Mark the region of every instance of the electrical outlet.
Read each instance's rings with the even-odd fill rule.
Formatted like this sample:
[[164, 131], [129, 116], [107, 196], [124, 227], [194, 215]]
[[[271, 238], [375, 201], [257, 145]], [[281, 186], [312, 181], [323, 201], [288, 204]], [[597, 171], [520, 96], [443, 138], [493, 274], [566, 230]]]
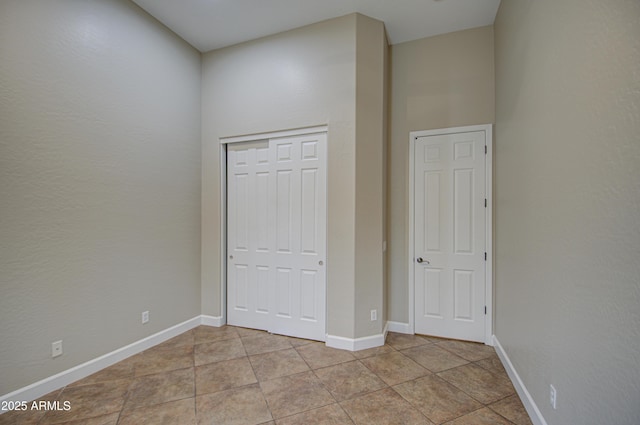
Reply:
[[58, 357], [59, 356], [63, 354], [62, 343], [62, 339], [58, 341], [52, 342], [51, 346], [52, 350], [52, 358]]
[[371, 310], [370, 314], [371, 316], [371, 321], [376, 321], [377, 319], [377, 310], [373, 309], [375, 310]]
[[142, 324], [147, 324], [145, 323], [149, 322], [149, 311], [145, 311], [143, 312], [142, 313]]
[[552, 385], [550, 385], [550, 403], [554, 410], [555, 408], [556, 410], [557, 402], [557, 392], [554, 386]]

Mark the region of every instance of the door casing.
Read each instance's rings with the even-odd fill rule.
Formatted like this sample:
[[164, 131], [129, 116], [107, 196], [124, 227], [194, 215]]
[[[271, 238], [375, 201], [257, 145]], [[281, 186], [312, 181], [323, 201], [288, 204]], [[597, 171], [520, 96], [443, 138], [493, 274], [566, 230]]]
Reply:
[[414, 208], [415, 204], [414, 195], [414, 189], [415, 168], [414, 164], [415, 150], [415, 140], [420, 137], [484, 131], [487, 150], [485, 157], [485, 195], [487, 202], [485, 221], [485, 250], [487, 257], [485, 271], [485, 301], [487, 309], [485, 324], [484, 344], [493, 346], [493, 282], [492, 217], [492, 124], [486, 125], [479, 125], [458, 127], [410, 132], [409, 143], [409, 198], [408, 219], [409, 227], [407, 267], [408, 271], [408, 294], [409, 330], [411, 334], [415, 333], [415, 286], [414, 263], [415, 259], [414, 246]]

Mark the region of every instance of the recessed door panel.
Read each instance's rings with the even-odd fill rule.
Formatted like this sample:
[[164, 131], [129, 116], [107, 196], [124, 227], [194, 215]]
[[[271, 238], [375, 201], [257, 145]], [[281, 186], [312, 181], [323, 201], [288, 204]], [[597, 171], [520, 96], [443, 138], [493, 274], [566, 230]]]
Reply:
[[269, 163], [269, 150], [268, 145], [267, 147], [257, 148], [256, 150], [257, 164], [263, 165], [268, 165]]
[[249, 197], [248, 190], [249, 192], [249, 179], [247, 174], [238, 174], [234, 176], [236, 190], [233, 199], [236, 212], [235, 229], [236, 234], [235, 243], [235, 248], [239, 250], [248, 250], [249, 226], [249, 214], [250, 210]]
[[320, 282], [317, 282], [317, 271], [313, 270], [301, 270], [300, 281], [301, 312], [301, 319], [316, 321], [317, 319], [317, 315], [316, 308], [318, 307], [317, 296], [317, 286]]
[[235, 160], [233, 165], [237, 168], [240, 168], [244, 166], [246, 167], [248, 165], [248, 161], [249, 151], [246, 150], [243, 150], [235, 152]]
[[248, 279], [248, 269], [247, 265], [243, 264], [236, 264], [232, 272], [234, 275], [236, 283], [235, 290], [235, 303], [233, 307], [236, 309], [246, 311], [248, 310]]
[[291, 245], [292, 218], [291, 187], [292, 170], [278, 170], [277, 175], [276, 198], [277, 202], [276, 207], [276, 214], [277, 220], [276, 225], [277, 251], [280, 253], [290, 253], [292, 248]]
[[441, 229], [440, 222], [442, 199], [443, 192], [441, 191], [442, 171], [437, 170], [435, 171], [428, 171], [424, 173], [424, 185], [426, 190], [424, 198], [424, 221], [423, 225], [424, 231], [424, 242], [423, 251], [432, 252], [440, 252], [441, 248]]
[[474, 169], [455, 169], [453, 174], [454, 182], [453, 186], [454, 190], [454, 212], [453, 216], [454, 226], [454, 252], [458, 254], [473, 254], [474, 222]]
[[277, 311], [276, 315], [285, 318], [291, 318], [291, 295], [292, 287], [291, 289], [292, 282], [291, 269], [278, 267], [277, 269], [276, 286], [277, 291], [276, 295]]
[[443, 311], [441, 287], [441, 278], [442, 270], [438, 269], [427, 269], [423, 269], [424, 277], [424, 316], [440, 319], [443, 317]]
[[473, 159], [474, 157], [474, 145], [473, 141], [461, 141], [454, 143], [454, 161], [460, 160]]
[[313, 160], [318, 159], [318, 153], [317, 151], [318, 147], [318, 143], [316, 140], [306, 141], [302, 142], [302, 160]]
[[473, 271], [463, 270], [454, 270], [453, 283], [454, 281], [454, 319], [459, 320], [472, 321], [474, 318], [473, 310], [474, 304], [473, 300], [474, 296], [474, 278], [473, 280], [474, 273]]
[[269, 306], [270, 290], [269, 279], [270, 271], [268, 266], [260, 265], [256, 267], [257, 296], [257, 302], [256, 311], [260, 313], [269, 313]]
[[288, 162], [292, 160], [292, 147], [293, 147], [291, 143], [282, 143], [277, 145], [277, 161], [280, 162]]
[[318, 226], [317, 219], [318, 214], [317, 193], [317, 179], [318, 171], [315, 169], [302, 169], [302, 180], [301, 195], [302, 199], [301, 206], [301, 238], [300, 243], [302, 253], [312, 254], [316, 252], [316, 242]]
[[268, 215], [269, 207], [268, 191], [270, 172], [258, 172], [256, 175], [256, 208], [250, 211], [250, 212], [255, 215], [256, 227], [255, 226], [256, 248], [257, 250], [263, 252], [269, 252], [270, 248]]

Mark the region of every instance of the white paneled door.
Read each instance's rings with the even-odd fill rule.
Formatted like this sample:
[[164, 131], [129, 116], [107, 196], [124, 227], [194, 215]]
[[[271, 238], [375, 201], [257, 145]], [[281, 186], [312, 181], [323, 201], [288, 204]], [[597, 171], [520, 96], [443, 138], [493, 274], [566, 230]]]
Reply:
[[474, 341], [485, 342], [486, 309], [485, 296], [486, 239], [485, 142], [485, 131], [459, 133], [416, 137], [414, 149], [414, 216], [414, 273], [415, 333]]
[[325, 269], [326, 233], [326, 133], [318, 134], [270, 139], [261, 141], [229, 144], [227, 151], [227, 318], [228, 324], [264, 330], [279, 334], [325, 341], [326, 274]]

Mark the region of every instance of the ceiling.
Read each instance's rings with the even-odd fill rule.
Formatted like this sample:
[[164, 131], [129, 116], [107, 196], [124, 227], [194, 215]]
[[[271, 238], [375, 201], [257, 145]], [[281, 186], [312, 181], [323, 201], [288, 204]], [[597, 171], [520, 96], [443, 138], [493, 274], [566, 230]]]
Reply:
[[492, 24], [501, 0], [178, 0], [132, 0], [137, 4], [201, 52], [205, 52], [292, 29], [313, 23], [357, 12], [384, 22], [390, 43], [395, 44], [431, 36]]

